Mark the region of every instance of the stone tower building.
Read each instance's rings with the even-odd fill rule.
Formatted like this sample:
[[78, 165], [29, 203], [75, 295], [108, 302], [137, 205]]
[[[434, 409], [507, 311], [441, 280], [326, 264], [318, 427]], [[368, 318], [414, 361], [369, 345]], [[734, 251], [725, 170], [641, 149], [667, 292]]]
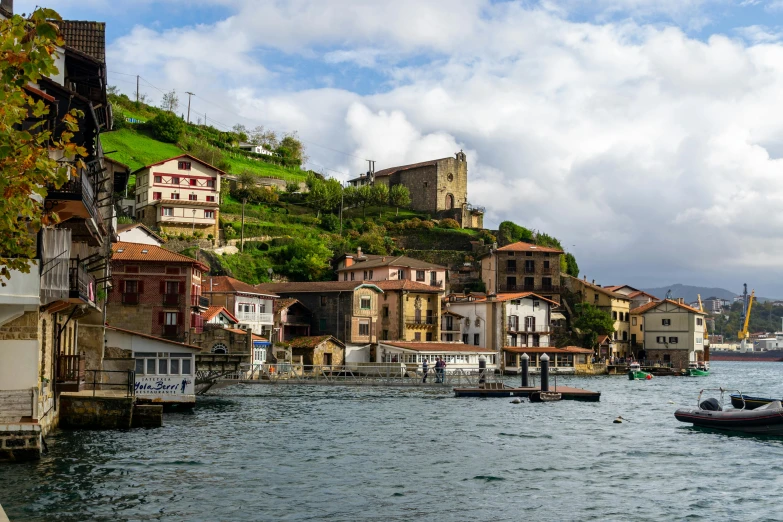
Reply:
[[411, 200], [411, 208], [416, 211], [430, 213], [433, 217], [441, 219], [449, 217], [456, 220], [465, 228], [483, 228], [483, 219], [484, 209], [470, 205], [467, 196], [467, 164], [465, 152], [459, 151], [455, 156], [384, 169], [376, 172], [370, 172], [348, 181], [352, 185], [358, 187], [366, 184], [379, 183], [385, 184], [390, 188], [400, 183], [409, 189]]

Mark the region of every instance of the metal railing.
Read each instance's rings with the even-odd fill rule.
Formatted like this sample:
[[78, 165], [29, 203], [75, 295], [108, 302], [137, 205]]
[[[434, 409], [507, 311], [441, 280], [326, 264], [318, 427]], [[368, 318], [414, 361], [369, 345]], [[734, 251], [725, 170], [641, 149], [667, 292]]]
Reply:
[[47, 194], [46, 199], [51, 201], [66, 200], [81, 200], [91, 217], [99, 224], [103, 224], [103, 218], [96, 204], [95, 178], [99, 175], [100, 164], [98, 158], [86, 163], [87, 169], [79, 169], [79, 175], [73, 177], [58, 188], [51, 185], [47, 186]]
[[178, 306], [180, 299], [180, 294], [174, 293], [167, 293], [163, 295], [163, 304], [167, 306]]
[[443, 285], [443, 281], [441, 280], [430, 280], [429, 285], [435, 287], [442, 287]]
[[517, 285], [504, 284], [498, 286], [501, 292], [523, 291], [538, 292], [547, 292], [560, 293], [560, 285], [527, 285], [523, 284]]
[[273, 324], [273, 314], [269, 313], [253, 313], [241, 312], [237, 315], [237, 319], [241, 322], [251, 322], [266, 323]]
[[409, 324], [422, 325], [435, 326], [438, 322], [437, 317], [433, 316], [405, 316], [405, 322]]
[[[107, 389], [118, 388], [125, 391], [125, 396], [130, 397], [135, 396], [135, 370], [87, 370], [85, 371], [92, 374], [92, 380], [87, 383], [92, 386], [93, 397], [98, 389], [102, 390]], [[103, 382], [104, 375], [109, 382]], [[116, 375], [118, 379], [112, 379]]]
[[209, 308], [210, 305], [209, 298], [199, 295], [191, 295], [191, 306], [196, 307], [205, 308]]
[[551, 327], [548, 325], [530, 326], [508, 323], [507, 326], [507, 331], [511, 332], [528, 333], [537, 333], [546, 334], [551, 332]]
[[86, 302], [94, 303], [97, 289], [95, 278], [87, 271], [83, 263], [78, 259], [70, 259], [69, 292], [71, 298], [78, 298]]

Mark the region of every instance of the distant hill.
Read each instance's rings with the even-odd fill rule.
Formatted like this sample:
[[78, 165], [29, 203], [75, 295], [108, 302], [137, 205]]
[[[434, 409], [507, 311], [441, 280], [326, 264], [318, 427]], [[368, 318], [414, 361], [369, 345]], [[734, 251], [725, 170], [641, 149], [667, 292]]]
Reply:
[[683, 297], [686, 303], [695, 302], [699, 293], [703, 300], [713, 296], [723, 299], [733, 299], [737, 293], [721, 288], [713, 288], [693, 286], [677, 284], [663, 287], [642, 289], [643, 291], [651, 294], [663, 300], [669, 290], [672, 292], [672, 297]]

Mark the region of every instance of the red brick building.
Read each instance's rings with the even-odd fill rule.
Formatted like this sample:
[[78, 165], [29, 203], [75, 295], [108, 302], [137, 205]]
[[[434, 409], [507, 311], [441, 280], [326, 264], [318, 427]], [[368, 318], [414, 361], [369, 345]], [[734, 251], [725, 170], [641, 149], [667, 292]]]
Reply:
[[202, 312], [208, 308], [208, 300], [202, 296], [202, 274], [209, 268], [197, 260], [164, 249], [154, 245], [119, 242], [113, 245], [112, 264], [112, 287], [107, 300], [107, 322], [111, 325], [146, 334], [187, 343], [193, 335], [201, 333], [203, 326]]

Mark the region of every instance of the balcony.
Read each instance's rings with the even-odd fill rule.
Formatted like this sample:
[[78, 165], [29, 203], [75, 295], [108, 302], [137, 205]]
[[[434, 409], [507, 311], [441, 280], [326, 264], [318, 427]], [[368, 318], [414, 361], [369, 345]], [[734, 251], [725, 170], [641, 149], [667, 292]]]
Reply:
[[516, 347], [520, 348], [531, 347], [549, 347], [550, 345], [548, 340], [541, 340], [537, 342], [532, 342], [534, 341], [524, 343], [512, 344], [506, 345], [509, 347]]
[[285, 321], [283, 321], [283, 324], [290, 325], [305, 325], [310, 326], [310, 318], [306, 316], [287, 315]]
[[167, 293], [163, 295], [163, 305], [168, 306], [177, 307], [180, 303], [180, 298], [181, 294], [175, 293]]
[[47, 210], [58, 213], [61, 220], [66, 220], [72, 217], [76, 217], [88, 220], [93, 220], [96, 225], [104, 226], [103, 218], [96, 203], [96, 181], [101, 169], [99, 160], [95, 159], [87, 163], [87, 169], [79, 169], [79, 175], [73, 177], [59, 188], [52, 186], [47, 187], [48, 192], [45, 201], [45, 206]]
[[122, 293], [122, 304], [129, 305], [139, 305], [139, 293]]
[[547, 325], [525, 326], [511, 323], [507, 323], [507, 331], [511, 332], [526, 333], [534, 333], [547, 334], [551, 332], [551, 326]]
[[87, 271], [83, 263], [80, 262], [79, 259], [70, 259], [69, 290], [69, 299], [73, 302], [83, 302], [95, 306], [96, 291], [97, 287], [95, 278]]
[[162, 337], [170, 340], [179, 341], [183, 340], [180, 326], [176, 325], [163, 325], [163, 332]]
[[259, 313], [245, 312], [241, 312], [237, 314], [237, 318], [240, 322], [245, 323], [255, 323], [268, 324], [270, 325], [274, 323], [273, 314], [269, 313]]
[[405, 321], [407, 326], [421, 327], [426, 328], [436, 326], [438, 322], [437, 317], [433, 316], [428, 316], [424, 317], [420, 316], [406, 316]]
[[560, 285], [523, 285], [525, 284], [515, 285], [506, 284], [504, 285], [499, 285], [499, 292], [525, 292], [548, 293], [560, 293]]
[[442, 288], [443, 284], [443, 280], [431, 280], [429, 284], [430, 286], [435, 287]]
[[83, 389], [85, 378], [85, 352], [78, 355], [61, 355], [57, 357], [56, 380], [58, 384], [58, 391], [79, 391]]
[[209, 298], [204, 296], [198, 295], [191, 295], [191, 306], [197, 308], [205, 310], [208, 309], [210, 305]]

